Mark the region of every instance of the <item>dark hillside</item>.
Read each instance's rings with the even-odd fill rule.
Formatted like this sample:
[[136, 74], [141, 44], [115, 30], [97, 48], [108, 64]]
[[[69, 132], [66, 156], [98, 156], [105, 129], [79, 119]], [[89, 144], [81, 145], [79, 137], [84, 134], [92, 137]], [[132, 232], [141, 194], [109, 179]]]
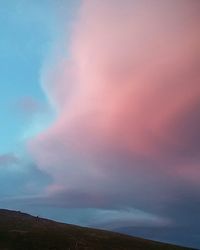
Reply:
[[44, 250], [48, 249], [55, 250], [123, 250], [172, 250], [190, 249], [186, 248], [146, 240], [111, 232], [75, 226], [56, 222], [49, 220], [36, 217], [24, 213], [13, 211], [5, 210], [1, 209], [0, 212], [0, 250], [7, 250], [17, 249], [22, 250]]

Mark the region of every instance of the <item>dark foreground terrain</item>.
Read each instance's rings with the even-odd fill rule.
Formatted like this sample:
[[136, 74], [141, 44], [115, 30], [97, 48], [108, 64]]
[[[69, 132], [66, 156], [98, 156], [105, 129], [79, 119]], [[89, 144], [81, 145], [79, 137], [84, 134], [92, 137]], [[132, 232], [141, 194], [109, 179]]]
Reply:
[[55, 250], [155, 250], [169, 250], [190, 249], [186, 248], [146, 240], [111, 232], [86, 228], [66, 224], [58, 223], [53, 221], [32, 216], [24, 213], [0, 209], [0, 250], [7, 250], [15, 249], [26, 250], [44, 250], [48, 249]]

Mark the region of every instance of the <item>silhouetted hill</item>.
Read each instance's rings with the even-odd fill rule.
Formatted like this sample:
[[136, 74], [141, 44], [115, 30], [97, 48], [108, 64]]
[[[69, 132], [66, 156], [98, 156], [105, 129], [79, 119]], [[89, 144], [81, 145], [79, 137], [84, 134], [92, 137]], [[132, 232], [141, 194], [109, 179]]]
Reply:
[[36, 217], [20, 212], [0, 209], [0, 250], [10, 250], [14, 249], [19, 250], [59, 250], [155, 250], [175, 250], [188, 249], [190, 248], [185, 248], [142, 239], [112, 232], [87, 228], [66, 224], [56, 222], [49, 220]]

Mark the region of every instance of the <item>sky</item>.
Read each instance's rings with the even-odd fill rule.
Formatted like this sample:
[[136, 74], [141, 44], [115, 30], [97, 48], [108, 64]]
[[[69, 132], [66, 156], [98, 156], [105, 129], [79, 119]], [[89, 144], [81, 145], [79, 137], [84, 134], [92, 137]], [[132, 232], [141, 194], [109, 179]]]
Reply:
[[0, 207], [22, 211], [68, 223], [107, 229], [156, 240], [200, 248], [199, 212], [200, 208], [200, 73], [200, 15], [200, 2], [196, 0], [76, 0], [11, 0], [0, 0], [0, 183]]

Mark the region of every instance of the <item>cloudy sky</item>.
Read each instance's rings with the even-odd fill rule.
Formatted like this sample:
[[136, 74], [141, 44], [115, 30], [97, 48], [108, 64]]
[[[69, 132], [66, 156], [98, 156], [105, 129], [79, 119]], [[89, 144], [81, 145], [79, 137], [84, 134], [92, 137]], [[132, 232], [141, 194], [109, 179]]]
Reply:
[[0, 207], [25, 211], [33, 214], [71, 223], [118, 231], [152, 239], [200, 248], [200, 132], [200, 15], [200, 0], [194, 0], [56, 0], [0, 0], [0, 183]]

